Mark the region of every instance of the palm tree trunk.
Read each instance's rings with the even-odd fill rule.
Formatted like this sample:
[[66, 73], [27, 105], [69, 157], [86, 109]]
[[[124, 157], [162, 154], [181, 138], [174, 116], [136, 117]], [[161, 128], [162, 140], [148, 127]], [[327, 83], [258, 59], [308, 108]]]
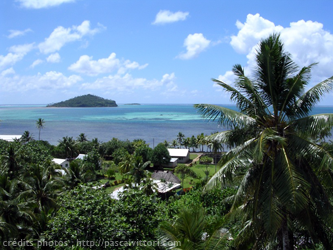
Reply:
[[291, 231], [288, 228], [287, 221], [288, 223], [288, 216], [285, 217], [282, 227], [282, 249], [285, 250], [293, 250], [293, 235]]

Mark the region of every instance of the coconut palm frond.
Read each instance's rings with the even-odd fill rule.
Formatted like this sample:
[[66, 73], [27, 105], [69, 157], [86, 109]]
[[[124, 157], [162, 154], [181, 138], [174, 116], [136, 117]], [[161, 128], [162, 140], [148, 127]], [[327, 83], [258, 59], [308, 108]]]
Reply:
[[292, 122], [290, 125], [293, 128], [301, 135], [304, 136], [310, 136], [313, 138], [322, 138], [329, 134], [333, 126], [333, 114], [315, 114], [317, 115], [306, 116], [308, 117], [301, 118]]
[[313, 106], [320, 101], [320, 98], [326, 93], [330, 92], [333, 88], [333, 76], [317, 84], [313, 87], [310, 89], [300, 97], [299, 98], [296, 103], [297, 107], [297, 112], [295, 112], [299, 115], [296, 117], [302, 117], [306, 115], [311, 111]]
[[216, 133], [215, 133], [206, 137], [207, 140], [210, 141], [216, 141], [220, 143], [228, 143], [229, 141], [229, 136], [231, 132], [232, 131], [224, 131]]
[[204, 189], [204, 191], [211, 189], [216, 186], [222, 182], [223, 183], [225, 179], [232, 179], [233, 172], [234, 172], [237, 167], [247, 167], [250, 163], [246, 157], [248, 154], [249, 147], [252, 147], [252, 143], [256, 140], [252, 139], [246, 142], [245, 143], [245, 144], [232, 149], [226, 154], [222, 157], [219, 163], [221, 167], [219, 171], [209, 180]]
[[296, 97], [300, 96], [302, 91], [304, 90], [304, 86], [306, 85], [308, 80], [310, 79], [310, 75], [312, 67], [316, 65], [318, 63], [314, 63], [310, 65], [301, 69], [295, 77], [290, 78], [286, 81], [287, 87], [283, 94], [284, 101], [280, 109], [280, 118], [281, 120], [283, 115], [287, 115], [288, 117], [292, 117], [294, 116], [296, 111], [294, 107], [295, 101], [295, 97]]
[[249, 99], [252, 104], [253, 105], [245, 108], [247, 109], [241, 109], [241, 112], [243, 112], [249, 115], [254, 116], [258, 115], [261, 116], [266, 114], [270, 114], [270, 112], [267, 106], [263, 100], [258, 90], [258, 88], [257, 84], [253, 83], [249, 78], [245, 76], [244, 69], [238, 64], [237, 64], [233, 66], [233, 70], [234, 74], [239, 77], [236, 80], [236, 86], [246, 93], [247, 98]]
[[229, 126], [236, 127], [234, 126], [244, 127], [248, 125], [252, 124], [256, 121], [255, 120], [249, 116], [233, 110], [219, 106], [215, 105], [205, 104], [196, 104], [193, 106], [199, 110], [199, 111], [203, 116], [203, 117], [213, 121], [217, 121], [220, 124], [225, 126]]
[[278, 155], [276, 160], [278, 168], [281, 168], [281, 175], [277, 176], [275, 182], [276, 190], [276, 194], [279, 198], [281, 204], [288, 208], [292, 208], [293, 212], [301, 210], [305, 208], [309, 205], [309, 200], [307, 194], [311, 187], [307, 181], [303, 178], [301, 172], [298, 171], [297, 168], [291, 158], [290, 154], [285, 146], [281, 146], [281, 151]]
[[[305, 138], [295, 134], [291, 135], [289, 140], [293, 147], [288, 147], [288, 149], [291, 153], [295, 154], [297, 153], [302, 155], [308, 162], [313, 164], [312, 166], [315, 171], [329, 169], [333, 172], [333, 156], [326, 148], [311, 141]], [[318, 163], [319, 160], [319, 165]]]

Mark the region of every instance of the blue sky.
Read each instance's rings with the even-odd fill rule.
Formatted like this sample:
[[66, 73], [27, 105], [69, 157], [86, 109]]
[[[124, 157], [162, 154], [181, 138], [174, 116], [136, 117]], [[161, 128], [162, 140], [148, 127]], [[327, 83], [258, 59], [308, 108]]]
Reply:
[[[309, 87], [333, 75], [333, 1], [315, 1], [215, 1], [144, 0], [140, 1], [128, 0], [6, 0], [0, 2], [0, 104], [46, 104], [60, 101], [88, 93], [115, 100], [119, 103], [137, 102], [142, 103], [230, 103], [228, 95], [210, 80], [215, 77], [229, 84], [233, 84], [232, 66], [237, 63], [241, 64], [249, 77], [254, 68], [255, 45], [263, 38], [274, 32], [280, 33], [286, 49], [300, 67], [316, 62], [320, 63], [313, 69]], [[333, 93], [326, 95], [321, 105], [332, 105]]]

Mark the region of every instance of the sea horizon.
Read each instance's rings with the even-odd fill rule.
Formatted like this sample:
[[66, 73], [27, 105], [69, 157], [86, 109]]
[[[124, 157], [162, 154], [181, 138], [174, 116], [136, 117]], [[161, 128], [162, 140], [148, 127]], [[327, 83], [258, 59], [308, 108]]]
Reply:
[[[59, 140], [66, 136], [72, 137], [76, 139], [80, 133], [85, 133], [89, 140], [96, 138], [102, 142], [106, 142], [114, 138], [121, 140], [127, 140], [142, 139], [152, 146], [165, 141], [171, 142], [177, 138], [177, 134], [181, 132], [187, 137], [196, 136], [202, 133], [206, 135], [226, 130], [226, 128], [217, 124], [217, 122], [209, 121], [201, 116], [193, 106], [193, 104], [143, 103], [139, 105], [125, 105], [131, 103], [119, 103], [117, 107], [97, 107], [63, 108], [47, 107], [43, 104], [0, 104], [0, 135], [22, 135], [24, 131], [28, 131], [33, 134], [34, 139], [38, 139], [38, 130], [36, 126], [37, 119], [41, 118], [45, 120], [44, 128], [41, 131], [41, 140], [45, 140], [54, 145], [58, 144]], [[310, 114], [327, 113], [333, 113], [333, 106], [323, 105], [316, 105]], [[215, 105], [225, 106], [237, 110], [236, 104], [217, 104]]]

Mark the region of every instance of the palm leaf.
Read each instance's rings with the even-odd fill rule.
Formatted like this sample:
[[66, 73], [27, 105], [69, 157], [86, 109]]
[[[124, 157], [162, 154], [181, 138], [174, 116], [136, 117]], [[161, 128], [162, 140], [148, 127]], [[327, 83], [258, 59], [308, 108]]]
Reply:
[[310, 89], [299, 98], [296, 103], [297, 109], [296, 111], [297, 117], [302, 117], [306, 115], [311, 111], [313, 106], [317, 103], [324, 94], [330, 92], [333, 88], [333, 76], [317, 84], [313, 87]]
[[313, 115], [298, 119], [298, 120], [293, 121], [290, 125], [296, 132], [302, 136], [311, 136], [311, 137], [316, 139], [318, 138], [322, 138], [327, 135], [331, 130], [333, 126], [333, 114], [316, 114], [318, 115]]
[[237, 105], [237, 106], [241, 111], [248, 110], [253, 110], [255, 106], [254, 105], [251, 101], [238, 90], [231, 86], [227, 84], [220, 80], [216, 79], [212, 79], [212, 81], [216, 82], [219, 86], [223, 87], [225, 91], [230, 93], [230, 100], [235, 101]]
[[[295, 97], [299, 96], [301, 91], [303, 91], [304, 87], [309, 79], [310, 79], [310, 75], [311, 69], [313, 66], [317, 64], [318, 63], [314, 63], [306, 67], [303, 67], [300, 71], [295, 77], [287, 79], [286, 83], [287, 83], [286, 89], [285, 92], [287, 93], [286, 95], [282, 93], [282, 97], [284, 101], [281, 108], [280, 109], [280, 119], [283, 119], [283, 115], [293, 116], [295, 113]], [[288, 85], [290, 81], [291, 85]]]
[[250, 140], [245, 142], [244, 145], [239, 146], [230, 150], [227, 154], [223, 155], [219, 163], [221, 167], [218, 172], [216, 172], [214, 176], [209, 180], [204, 189], [205, 191], [211, 189], [219, 184], [223, 183], [225, 179], [229, 179], [232, 178], [232, 175], [234, 171], [237, 167], [245, 167], [249, 165], [250, 163], [248, 160], [249, 152], [249, 148], [253, 146], [252, 145], [255, 140], [256, 139], [252, 139]]
[[205, 104], [196, 104], [193, 106], [199, 110], [199, 111], [203, 116], [203, 117], [213, 121], [217, 121], [220, 124], [225, 126], [240, 127], [244, 127], [249, 125], [255, 123], [255, 119], [254, 119], [249, 116], [233, 110], [219, 106], [215, 105]]

